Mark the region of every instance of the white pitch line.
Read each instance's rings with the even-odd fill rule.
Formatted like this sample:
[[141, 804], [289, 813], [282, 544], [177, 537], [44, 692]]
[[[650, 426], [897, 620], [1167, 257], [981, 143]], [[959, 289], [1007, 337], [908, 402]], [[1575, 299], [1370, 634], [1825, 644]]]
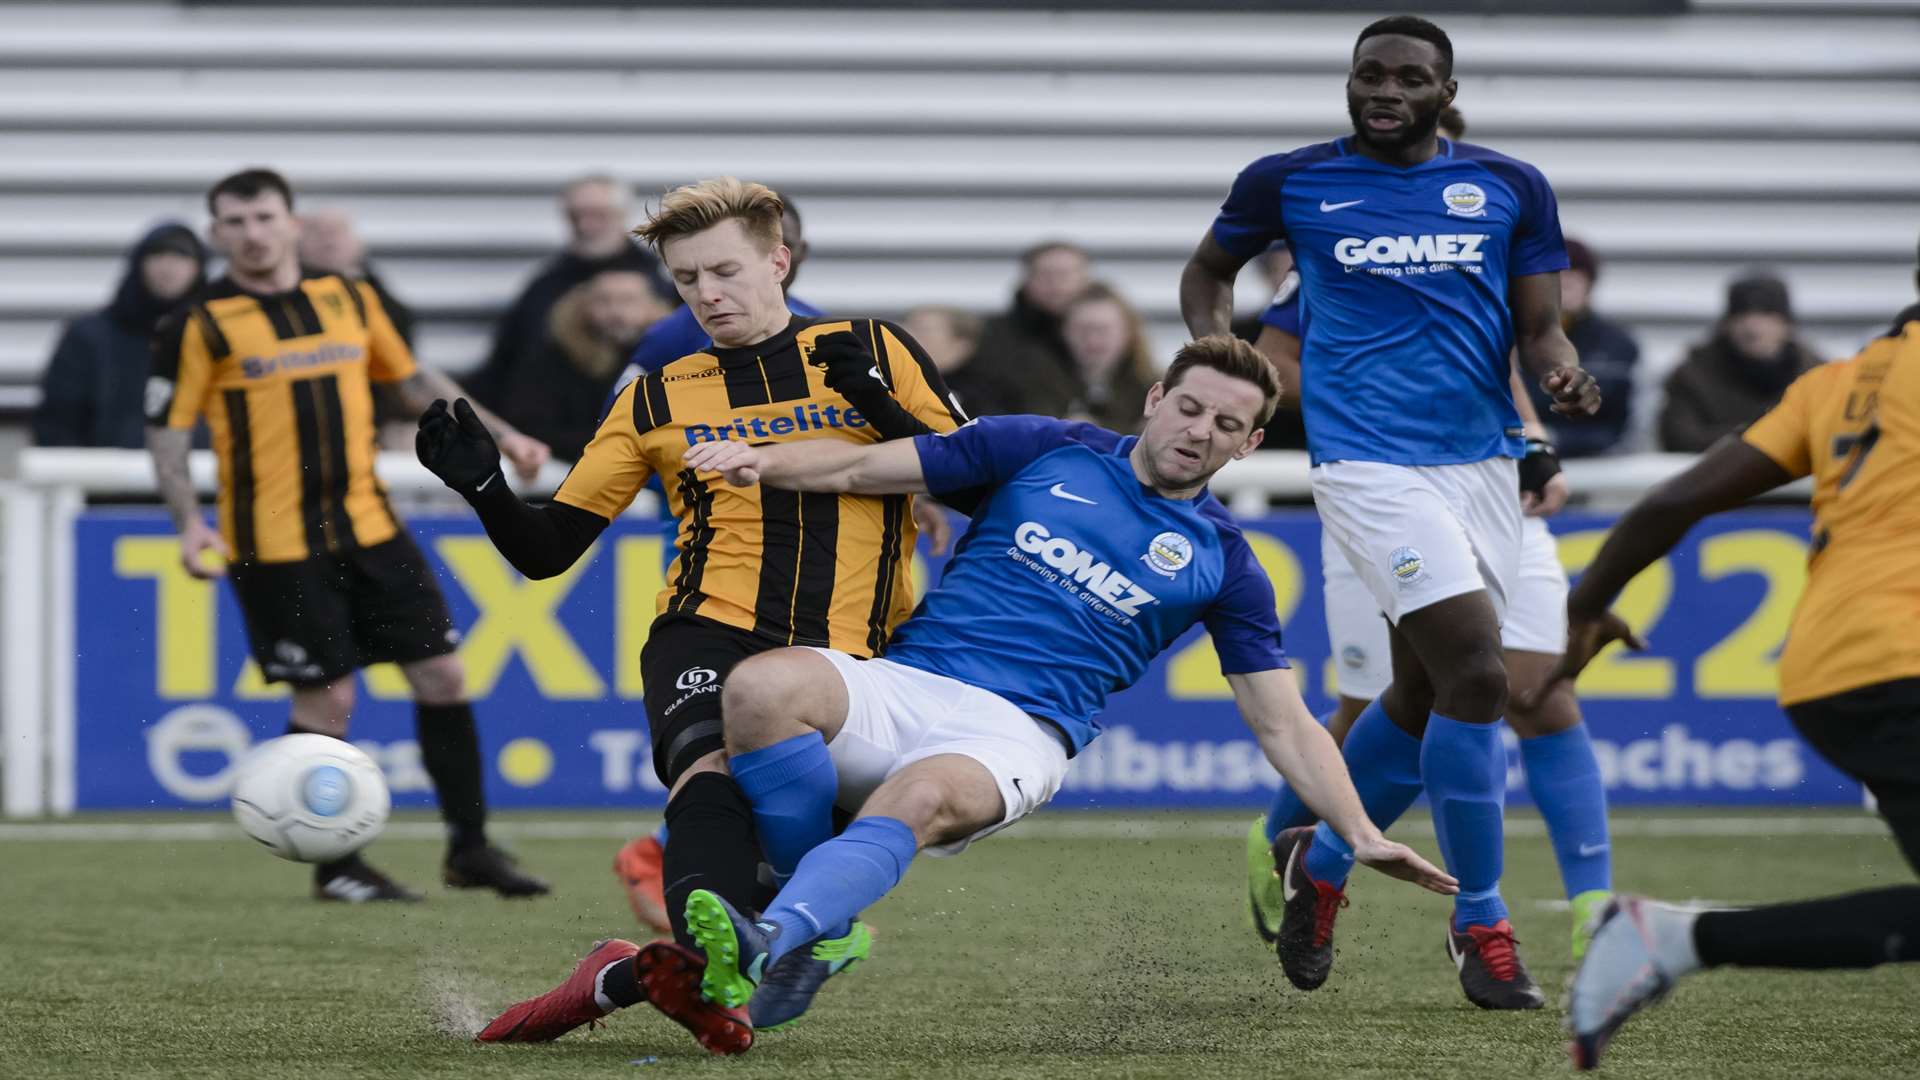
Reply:
[[[1880, 818], [1865, 816], [1800, 816], [1620, 817], [1610, 823], [1613, 836], [1645, 839], [1798, 836], [1880, 836], [1888, 832]], [[1243, 838], [1249, 821], [1214, 817], [1183, 821], [1162, 816], [1135, 818], [1067, 813], [1038, 816], [1018, 824], [1002, 835], [1007, 839], [1206, 840]], [[217, 821], [186, 822], [57, 822], [0, 824], [0, 842], [209, 841], [240, 839], [237, 825]], [[505, 837], [545, 840], [626, 840], [653, 830], [655, 819], [589, 820], [514, 820], [510, 818], [490, 823], [489, 832]], [[444, 837], [444, 828], [435, 822], [411, 821], [390, 824], [382, 835], [393, 839], [434, 840]], [[1538, 837], [1546, 835], [1542, 820], [1523, 816], [1505, 823], [1509, 837]], [[1390, 832], [1399, 837], [1432, 838], [1432, 820], [1421, 818], [1399, 824]]]

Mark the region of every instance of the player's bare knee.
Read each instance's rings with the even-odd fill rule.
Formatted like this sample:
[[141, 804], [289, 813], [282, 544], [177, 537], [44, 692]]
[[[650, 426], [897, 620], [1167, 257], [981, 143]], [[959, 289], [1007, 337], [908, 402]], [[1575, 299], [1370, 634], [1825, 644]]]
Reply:
[[1505, 712], [1508, 695], [1507, 673], [1497, 654], [1476, 652], [1462, 658], [1456, 667], [1437, 678], [1434, 711], [1457, 720], [1472, 723], [1490, 723], [1498, 720]]
[[328, 735], [337, 738], [345, 738], [356, 699], [355, 683], [350, 675], [322, 685], [298, 687], [293, 691], [291, 717], [294, 725], [302, 730]]
[[466, 700], [466, 692], [464, 666], [456, 654], [448, 654], [402, 665], [401, 669], [416, 702], [431, 705], [449, 705], [458, 704]]
[[830, 662], [807, 650], [790, 649], [760, 654], [740, 662], [726, 677], [721, 699], [725, 741], [729, 752], [740, 753], [767, 746], [821, 727], [826, 711], [827, 690], [840, 684]]

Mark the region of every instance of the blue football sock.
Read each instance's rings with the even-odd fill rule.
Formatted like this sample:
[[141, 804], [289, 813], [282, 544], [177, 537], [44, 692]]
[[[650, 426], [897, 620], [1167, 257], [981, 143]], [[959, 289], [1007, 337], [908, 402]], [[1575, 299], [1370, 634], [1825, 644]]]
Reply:
[[[1318, 818], [1291, 790], [1282, 778], [1264, 820], [1264, 829], [1268, 843], [1272, 844], [1285, 829], [1313, 824]], [[1331, 710], [1317, 718], [1322, 727], [1327, 727], [1335, 712]]]
[[1569, 898], [1594, 890], [1611, 891], [1611, 856], [1605, 792], [1588, 730], [1583, 723], [1561, 732], [1519, 741], [1529, 792], [1544, 818]]
[[880, 899], [898, 883], [919, 848], [911, 828], [898, 819], [878, 816], [856, 819], [840, 835], [816, 847], [800, 863], [793, 876], [761, 918], [780, 928], [767, 963], [769, 967], [785, 954], [827, 934], [831, 928], [849, 923], [856, 914]]
[[781, 878], [791, 875], [805, 854], [833, 836], [832, 808], [837, 794], [837, 778], [832, 758], [819, 731], [809, 731], [765, 747], [729, 757], [729, 769], [752, 805], [756, 829], [767, 862]]
[[1421, 770], [1432, 807], [1439, 846], [1449, 872], [1461, 882], [1455, 906], [1455, 926], [1492, 925], [1508, 915], [1497, 889], [1503, 868], [1503, 808], [1506, 772], [1504, 751], [1496, 724], [1469, 724], [1433, 712], [1430, 716], [1420, 755]]
[[[1389, 828], [1416, 801], [1422, 791], [1421, 768], [1421, 741], [1396, 726], [1376, 698], [1356, 719], [1342, 746], [1343, 756], [1368, 817], [1382, 830]], [[1354, 864], [1350, 847], [1324, 822], [1319, 825], [1304, 861], [1307, 871], [1315, 880], [1343, 887]]]

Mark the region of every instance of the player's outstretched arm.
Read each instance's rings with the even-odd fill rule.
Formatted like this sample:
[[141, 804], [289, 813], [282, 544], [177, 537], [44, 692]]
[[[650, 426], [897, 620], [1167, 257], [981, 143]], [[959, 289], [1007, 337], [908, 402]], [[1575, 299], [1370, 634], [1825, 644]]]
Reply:
[[689, 448], [682, 457], [685, 464], [699, 472], [718, 472], [733, 486], [744, 487], [759, 483], [787, 490], [868, 494], [924, 494], [928, 490], [914, 440], [907, 439], [862, 445], [827, 437], [776, 444], [752, 445], [731, 439], [700, 443]]
[[572, 566], [609, 524], [609, 518], [557, 501], [540, 508], [531, 507], [508, 487], [500, 471], [501, 452], [474, 407], [462, 397], [450, 408], [444, 399], [434, 401], [422, 414], [415, 441], [418, 460], [474, 508], [493, 545], [524, 577], [537, 580], [556, 576]]
[[1572, 591], [1568, 603], [1569, 628], [1567, 649], [1541, 686], [1522, 690], [1517, 699], [1524, 708], [1533, 708], [1559, 681], [1577, 678], [1596, 654], [1616, 640], [1638, 650], [1646, 647], [1624, 621], [1607, 609], [1632, 579], [1671, 550], [1699, 520], [1740, 505], [1795, 478], [1764, 452], [1731, 434], [1701, 455], [1691, 467], [1652, 489], [1617, 521], [1601, 548]]
[[1302, 801], [1352, 846], [1356, 860], [1381, 872], [1444, 895], [1458, 892], [1458, 882], [1405, 845], [1388, 840], [1367, 816], [1336, 744], [1306, 707], [1290, 669], [1275, 669], [1226, 676], [1242, 715], [1256, 735], [1264, 753]]

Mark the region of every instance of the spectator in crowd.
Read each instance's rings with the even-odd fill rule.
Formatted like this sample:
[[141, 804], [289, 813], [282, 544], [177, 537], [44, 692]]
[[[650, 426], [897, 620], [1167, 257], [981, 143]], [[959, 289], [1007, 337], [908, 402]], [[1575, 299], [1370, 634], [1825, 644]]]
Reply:
[[1591, 294], [1599, 273], [1598, 259], [1587, 245], [1570, 237], [1566, 243], [1570, 267], [1560, 273], [1561, 311], [1566, 334], [1578, 353], [1582, 367], [1594, 374], [1603, 395], [1599, 413], [1576, 421], [1551, 410], [1551, 399], [1533, 383], [1521, 380], [1527, 385], [1537, 411], [1548, 428], [1559, 455], [1564, 458], [1595, 456], [1614, 450], [1630, 427], [1635, 372], [1639, 358], [1639, 344], [1625, 327], [1592, 311]]
[[1057, 415], [1070, 419], [1085, 420], [1113, 431], [1132, 434], [1140, 429], [1146, 397], [1157, 377], [1143, 321], [1135, 309], [1110, 286], [1095, 282], [1070, 302], [1063, 315], [1063, 332], [1078, 384], [1077, 393]]
[[980, 379], [1016, 390], [1016, 398], [999, 403], [1007, 412], [1059, 415], [1057, 409], [1073, 399], [1080, 387], [1062, 332], [1061, 321], [1069, 303], [1086, 289], [1091, 279], [1088, 253], [1072, 243], [1053, 241], [1034, 246], [1021, 255], [1022, 277], [1009, 311], [988, 321], [969, 369]]
[[409, 347], [417, 352], [415, 313], [394, 295], [370, 264], [365, 245], [358, 233], [353, 220], [343, 209], [323, 206], [300, 215], [299, 260], [304, 269], [325, 273], [335, 273], [367, 283], [378, 296], [397, 332]]
[[642, 334], [666, 312], [646, 274], [616, 265], [597, 274], [584, 285], [567, 293], [552, 309], [545, 353], [538, 364], [524, 364], [509, 372], [498, 414], [517, 429], [548, 444], [557, 459], [575, 461], [597, 429], [608, 392]]
[[505, 404], [505, 388], [515, 380], [514, 371], [527, 363], [537, 366], [545, 359], [551, 311], [562, 297], [603, 270], [618, 266], [646, 275], [664, 303], [678, 303], [656, 257], [634, 242], [628, 234], [632, 201], [626, 187], [607, 175], [591, 175], [571, 182], [562, 193], [562, 205], [570, 234], [566, 249], [549, 260], [527, 284], [499, 321], [488, 357], [467, 384], [468, 391], [482, 403], [497, 408]]
[[927, 305], [911, 309], [902, 320], [903, 327], [925, 350], [967, 415], [994, 415], [1007, 413], [1017, 395], [1016, 390], [998, 385], [991, 379], [980, 374], [972, 363], [977, 354], [984, 323], [978, 315], [955, 307], [940, 305]]
[[1669, 452], [1702, 452], [1723, 436], [1751, 424], [1775, 404], [1794, 379], [1820, 362], [1818, 355], [1797, 339], [1787, 285], [1770, 274], [1755, 272], [1730, 284], [1725, 311], [1711, 339], [1694, 347], [1667, 380], [1659, 430], [1661, 447]]
[[42, 377], [41, 399], [32, 419], [33, 442], [38, 446], [145, 447], [145, 411], [143, 405], [154, 331], [161, 316], [206, 282], [207, 251], [195, 234], [183, 224], [168, 221], [150, 230], [129, 252], [126, 268], [112, 301], [105, 308], [75, 319], [66, 326]]

